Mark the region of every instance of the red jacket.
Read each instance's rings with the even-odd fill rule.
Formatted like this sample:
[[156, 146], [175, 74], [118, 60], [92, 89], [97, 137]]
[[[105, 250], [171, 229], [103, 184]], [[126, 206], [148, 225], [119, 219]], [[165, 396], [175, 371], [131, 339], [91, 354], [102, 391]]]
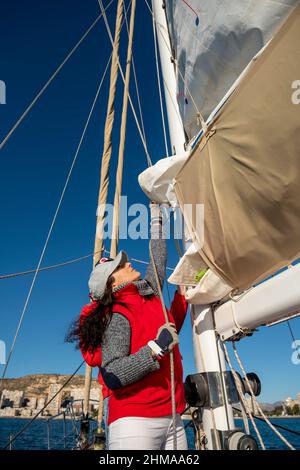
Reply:
[[[168, 354], [159, 360], [160, 364], [160, 369], [153, 371], [134, 383], [111, 391], [109, 402], [108, 425], [119, 418], [132, 416], [149, 417], [158, 417], [172, 415], [170, 369], [170, 355]], [[129, 354], [134, 354], [150, 340], [155, 339], [159, 328], [166, 322], [160, 300], [156, 295], [141, 296], [135, 284], [129, 284], [115, 293], [115, 301], [114, 310], [123, 315], [129, 320], [131, 328], [131, 342]], [[174, 358], [175, 390], [176, 412], [181, 413], [186, 409], [183, 383], [183, 373], [181, 357], [178, 344], [173, 348]], [[171, 310], [168, 314], [169, 321], [174, 322], [179, 331], [183, 323], [186, 313], [186, 303], [183, 297], [176, 292]]]
[[[164, 416], [172, 414], [171, 405], [170, 372], [170, 359], [168, 354], [160, 360], [160, 369], [149, 374], [133, 384], [112, 391], [107, 388], [100, 373], [101, 359], [101, 348], [99, 347], [94, 353], [81, 351], [85, 361], [92, 367], [99, 367], [98, 381], [102, 386], [103, 399], [110, 395], [108, 424], [121, 417], [128, 416], [143, 416], [147, 417]], [[129, 354], [134, 354], [151, 339], [155, 339], [158, 328], [165, 323], [165, 319], [159, 298], [154, 295], [144, 297], [139, 294], [137, 288], [131, 284], [116, 292], [114, 310], [123, 315], [129, 320], [131, 328], [131, 346]], [[183, 384], [181, 357], [178, 346], [174, 347], [176, 403], [177, 412], [181, 413], [185, 407], [185, 402]], [[187, 305], [185, 298], [176, 291], [168, 316], [170, 321], [174, 322], [179, 334], [186, 315]], [[97, 302], [92, 302], [82, 308], [81, 316], [86, 316], [97, 306]], [[136, 403], [137, 398], [141, 403]]]
[[[104, 399], [110, 395], [110, 391], [104, 382], [102, 376], [100, 372], [100, 367], [102, 363], [101, 349], [99, 346], [94, 353], [87, 351], [85, 353], [81, 347], [81, 352], [85, 361], [89, 366], [94, 367], [99, 367], [98, 379], [99, 383], [102, 387], [102, 395]], [[80, 321], [82, 321], [84, 317], [89, 315], [97, 306], [97, 302], [93, 301], [83, 307], [80, 316]]]

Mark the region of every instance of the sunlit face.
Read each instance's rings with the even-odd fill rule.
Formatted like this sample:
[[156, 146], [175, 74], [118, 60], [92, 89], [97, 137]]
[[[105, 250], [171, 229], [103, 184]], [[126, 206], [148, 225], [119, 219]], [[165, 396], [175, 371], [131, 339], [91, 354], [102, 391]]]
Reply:
[[126, 263], [118, 267], [113, 273], [114, 280], [113, 285], [113, 287], [117, 287], [121, 284], [135, 281], [139, 279], [141, 275], [141, 273], [136, 270], [132, 267], [130, 262], [126, 262]]

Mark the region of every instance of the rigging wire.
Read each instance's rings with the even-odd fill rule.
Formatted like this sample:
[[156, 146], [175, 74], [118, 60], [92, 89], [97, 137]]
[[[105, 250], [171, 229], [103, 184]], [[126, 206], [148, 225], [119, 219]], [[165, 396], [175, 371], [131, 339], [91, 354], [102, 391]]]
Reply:
[[[71, 57], [91, 31], [94, 27], [99, 21], [103, 15], [102, 12], [90, 26], [76, 44], [67, 55], [63, 61], [58, 67], [41, 89], [20, 117], [7, 134], [0, 144], [0, 149], [1, 151], [8, 140], [11, 136], [28, 114], [38, 100], [40, 98], [51, 83]], [[105, 12], [110, 7], [114, 0], [111, 0], [107, 6], [106, 5]]]
[[[94, 256], [95, 253], [90, 253], [90, 254], [64, 262], [44, 267], [39, 268], [38, 272], [54, 269], [68, 265], [79, 262], [83, 260], [88, 259]], [[8, 279], [20, 276], [31, 274], [36, 272], [36, 269], [32, 269], [26, 271], [9, 274], [0, 276], [0, 280]], [[147, 265], [150, 263], [149, 262], [142, 260], [130, 257], [128, 259], [132, 261], [137, 262], [141, 264]], [[168, 267], [167, 265], [166, 269], [170, 271], [174, 271], [174, 268]], [[103, 249], [102, 251], [105, 253], [110, 254], [109, 250]], [[96, 254], [98, 253], [97, 251]]]
[[37, 277], [42, 262], [56, 221], [72, 174], [82, 143], [84, 138], [92, 115], [104, 80], [111, 60], [111, 56], [107, 63], [105, 70], [103, 74], [94, 99], [80, 139], [69, 171], [54, 215], [41, 253], [29, 291], [21, 314], [17, 328], [7, 360], [4, 369], [2, 376], [0, 380], [0, 389], [8, 367], [15, 345], [29, 302]]
[[[281, 429], [295, 435], [300, 436], [300, 432], [293, 430], [284, 426], [278, 424], [272, 423], [275, 428]], [[264, 418], [258, 416], [253, 414], [253, 418], [263, 422], [266, 423], [264, 419]], [[239, 412], [241, 411], [239, 408], [233, 407], [234, 410]]]
[[266, 450], [261, 434], [259, 431], [253, 418], [253, 415], [248, 405], [243, 393], [240, 380], [235, 370], [232, 365], [227, 348], [225, 341], [223, 344], [223, 348], [226, 360], [231, 371], [233, 376], [240, 400], [248, 414], [251, 421], [253, 427], [260, 443], [262, 450]]
[[248, 386], [251, 395], [260, 413], [264, 419], [265, 421], [274, 432], [291, 450], [295, 450], [295, 449], [274, 426], [267, 417], [263, 411], [254, 394], [252, 387], [248, 378], [241, 360], [237, 351], [235, 343], [233, 343], [233, 348], [236, 359], [241, 369]]
[[[128, 92], [128, 98], [134, 117], [140, 137], [143, 145], [147, 160], [148, 164], [148, 166], [152, 166], [152, 162], [148, 151], [147, 145], [142, 132], [137, 116], [131, 97], [129, 91]], [[108, 35], [113, 49], [114, 49], [114, 43], [110, 27], [108, 23], [107, 17], [104, 9], [102, 0], [98, 0], [99, 5], [103, 16]], [[125, 77], [122, 68], [120, 64], [119, 58], [117, 58], [118, 67], [124, 84], [125, 86]]]
[[284, 437], [280, 432], [276, 430], [276, 429], [267, 417], [263, 411], [254, 394], [252, 387], [248, 378], [241, 360], [237, 351], [235, 343], [233, 341], [233, 348], [235, 356], [240, 367], [243, 373], [244, 377], [246, 381], [252, 397], [257, 406], [258, 409], [265, 421], [274, 432], [291, 450], [295, 450], [295, 449]]
[[77, 373], [83, 365], [85, 362], [84, 359], [81, 363], [73, 373], [62, 386], [53, 396], [44, 406], [41, 410], [39, 410], [37, 414], [18, 432], [13, 437], [9, 439], [9, 442], [0, 450], [4, 450], [6, 449], [29, 427], [48, 406], [59, 394], [69, 383]]

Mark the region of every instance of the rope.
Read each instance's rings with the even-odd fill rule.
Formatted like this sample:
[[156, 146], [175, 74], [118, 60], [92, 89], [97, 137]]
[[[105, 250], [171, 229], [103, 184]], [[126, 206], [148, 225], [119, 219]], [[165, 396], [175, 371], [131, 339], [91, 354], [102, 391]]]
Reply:
[[163, 107], [162, 94], [160, 79], [159, 66], [158, 59], [157, 40], [155, 26], [154, 14], [152, 19], [153, 31], [154, 42], [155, 54], [156, 68], [157, 76], [157, 80], [159, 93], [160, 105], [162, 120], [164, 138], [166, 154], [166, 156], [169, 156], [168, 145], [167, 140], [166, 129], [164, 111]]
[[[170, 358], [170, 368], [171, 390], [172, 413], [173, 435], [173, 450], [177, 449], [176, 423], [176, 411], [175, 392], [175, 388], [174, 365], [174, 356], [173, 350], [169, 352]], [[152, 263], [156, 280], [157, 287], [162, 307], [165, 319], [165, 322], [169, 322], [169, 320], [166, 309], [164, 303], [161, 287], [154, 258], [151, 245], [151, 239], [149, 242], [149, 250]]]
[[[104, 219], [105, 209], [107, 201], [109, 180], [109, 169], [112, 151], [112, 131], [114, 122], [116, 89], [118, 74], [118, 67], [117, 65], [119, 53], [120, 37], [123, 12], [123, 0], [118, 0], [115, 27], [115, 37], [113, 43], [112, 60], [110, 78], [110, 85], [104, 133], [104, 144], [101, 165], [100, 187], [98, 199], [97, 221], [97, 225], [94, 250], [97, 254], [102, 251], [103, 235]], [[101, 9], [104, 21], [107, 21], [102, 3], [101, 1]], [[99, 254], [95, 255], [94, 258], [94, 267], [99, 259]], [[101, 212], [99, 215], [99, 208], [101, 208]]]
[[[94, 252], [87, 255], [77, 258], [68, 261], [45, 267], [43, 267], [38, 270], [39, 272], [54, 269], [75, 263], [89, 258], [93, 256], [94, 256]], [[15, 277], [31, 274], [36, 272], [36, 269], [32, 269], [26, 271], [9, 274], [0, 276], [0, 280], [9, 279]], [[137, 262], [141, 264], [147, 265], [150, 263], [143, 260], [141, 260], [134, 258], [128, 257], [129, 260]], [[174, 268], [168, 267], [167, 265], [166, 270], [174, 271]], [[107, 250], [103, 249], [103, 252], [108, 254], [111, 253]]]
[[237, 317], [236, 316], [236, 309], [233, 301], [230, 305], [232, 313], [232, 316], [236, 327], [240, 332], [241, 333], [246, 336], [247, 335], [249, 335], [250, 330], [246, 329], [247, 328], [242, 327], [238, 321]]
[[128, 45], [126, 63], [126, 67], [124, 89], [122, 112], [120, 132], [120, 138], [118, 160], [115, 189], [114, 201], [113, 222], [111, 246], [110, 249], [112, 259], [117, 255], [117, 250], [119, 238], [120, 202], [121, 198], [123, 174], [124, 158], [126, 131], [128, 108], [128, 97], [130, 80], [130, 76], [132, 57], [132, 51], [134, 27], [135, 22], [136, 0], [132, 0]]
[[[144, 148], [147, 160], [149, 166], [152, 166], [152, 162], [149, 154], [145, 140], [139, 124], [135, 109], [133, 105], [131, 97], [129, 91], [128, 93], [128, 97], [132, 112], [133, 112], [134, 117], [140, 137]], [[98, 0], [99, 5], [102, 12], [105, 24], [110, 41], [113, 48], [114, 49], [115, 48], [110, 28], [108, 23], [106, 14], [104, 9], [103, 6], [102, 0]], [[124, 75], [119, 59], [117, 59], [119, 71], [123, 81], [123, 82], [125, 86], [125, 79]]]
[[[2, 141], [0, 145], [0, 149], [1, 151], [8, 140], [24, 119], [33, 107], [38, 100], [42, 95], [54, 79], [73, 54], [78, 48], [90, 32], [99, 21], [103, 15], [101, 13], [86, 31], [80, 39], [76, 44], [71, 50], [63, 61], [58, 67], [38, 93], [11, 129]], [[105, 11], [110, 7], [114, 0], [111, 0], [106, 7]]]
[[3, 373], [1, 379], [0, 386], [0, 390], [13, 352], [15, 345], [27, 308], [37, 277], [45, 253], [58, 215], [73, 171], [83, 140], [91, 118], [92, 114], [100, 92], [108, 67], [109, 61], [100, 82], [87, 119], [79, 142], [68, 174], [56, 209], [55, 213], [52, 220], [51, 225], [46, 238], [35, 272], [23, 309], [21, 315], [17, 328]]
[[240, 399], [240, 400], [247, 411], [254, 429], [259, 441], [261, 446], [263, 450], [266, 450], [262, 437], [259, 431], [253, 418], [252, 412], [251, 411], [245, 399], [244, 395], [239, 378], [231, 363], [228, 352], [227, 347], [225, 343], [223, 343], [223, 346], [226, 359], [227, 362], [233, 375], [234, 379]]
[[37, 418], [48, 406], [59, 394], [68, 384], [81, 368], [85, 361], [82, 361], [82, 362], [75, 371], [63, 385], [44, 406], [18, 433], [14, 435], [12, 439], [10, 439], [8, 443], [0, 450], [5, 450], [32, 424]]
[[[118, 74], [118, 69], [117, 64], [118, 58], [123, 15], [123, 0], [118, 0], [115, 24], [115, 35], [113, 43], [113, 47], [110, 76], [110, 85], [104, 133], [104, 143], [101, 164], [101, 170], [96, 226], [96, 231], [94, 248], [93, 267], [99, 261], [100, 257], [99, 253], [102, 253], [103, 241], [104, 213], [107, 202], [109, 179], [109, 169], [112, 151], [112, 134], [115, 112], [115, 107], [116, 89]], [[84, 396], [84, 414], [87, 415], [90, 396], [90, 389], [92, 373], [92, 367], [87, 364], [86, 366]], [[98, 422], [102, 419], [103, 411], [103, 400], [102, 389], [100, 389], [99, 399]], [[102, 15], [106, 21], [105, 11], [102, 4]], [[99, 215], [99, 208], [101, 208], [101, 212]]]
[[287, 440], [274, 426], [267, 417], [263, 411], [254, 394], [253, 390], [246, 373], [238, 353], [236, 349], [236, 345], [233, 343], [233, 348], [235, 356], [240, 367], [243, 373], [245, 379], [250, 391], [252, 397], [257, 406], [258, 409], [264, 419], [269, 426], [274, 432], [291, 450], [295, 450], [295, 449]]

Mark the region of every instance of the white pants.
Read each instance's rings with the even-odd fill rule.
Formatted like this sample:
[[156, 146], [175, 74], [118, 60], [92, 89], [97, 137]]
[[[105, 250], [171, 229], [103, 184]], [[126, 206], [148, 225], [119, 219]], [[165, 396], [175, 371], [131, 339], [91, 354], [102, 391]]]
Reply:
[[[173, 450], [173, 427], [172, 416], [165, 416], [156, 418], [130, 417], [120, 418], [109, 425], [109, 450]], [[177, 450], [187, 450], [187, 442], [185, 430], [180, 415], [176, 414], [176, 424]]]

